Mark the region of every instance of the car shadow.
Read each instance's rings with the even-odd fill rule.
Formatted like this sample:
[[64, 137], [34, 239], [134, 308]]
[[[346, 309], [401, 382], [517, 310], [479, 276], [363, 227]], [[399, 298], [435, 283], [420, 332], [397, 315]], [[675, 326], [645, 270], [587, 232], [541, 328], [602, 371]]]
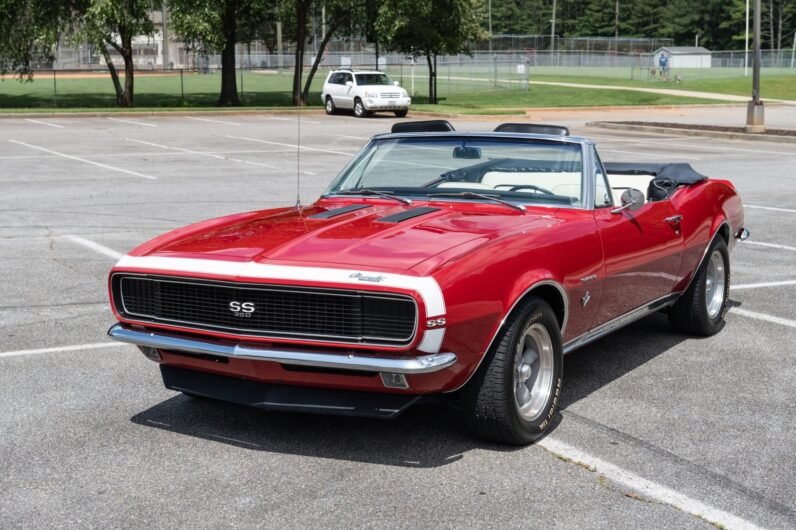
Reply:
[[[131, 421], [137, 424], [252, 450], [415, 468], [433, 468], [447, 465], [463, 458], [464, 453], [476, 449], [510, 452], [522, 449], [477, 440], [466, 428], [454, 401], [416, 405], [395, 419], [389, 421], [363, 418], [275, 412], [271, 412], [210, 400], [177, 395], [131, 417]], [[686, 340], [694, 340], [691, 336], [673, 333], [664, 314], [658, 313], [650, 316], [566, 356], [561, 408], [565, 409]], [[564, 419], [559, 412], [553, 420], [548, 434], [552, 433]]]

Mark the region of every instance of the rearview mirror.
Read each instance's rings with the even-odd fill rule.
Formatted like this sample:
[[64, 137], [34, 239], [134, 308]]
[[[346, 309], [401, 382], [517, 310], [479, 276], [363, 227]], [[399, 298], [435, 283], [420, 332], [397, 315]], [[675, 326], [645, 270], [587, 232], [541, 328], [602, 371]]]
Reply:
[[612, 210], [611, 213], [619, 213], [625, 210], [635, 211], [645, 204], [645, 197], [642, 192], [634, 188], [629, 188], [623, 192], [620, 198], [621, 206]]
[[346, 81], [345, 85], [348, 87], [352, 87], [353, 86], [353, 82], [351, 81]]
[[397, 87], [398, 86], [400, 86], [399, 81], [393, 81], [393, 85]]
[[455, 147], [453, 151], [453, 158], [458, 159], [481, 159], [481, 149], [476, 147], [459, 146], [461, 147]]

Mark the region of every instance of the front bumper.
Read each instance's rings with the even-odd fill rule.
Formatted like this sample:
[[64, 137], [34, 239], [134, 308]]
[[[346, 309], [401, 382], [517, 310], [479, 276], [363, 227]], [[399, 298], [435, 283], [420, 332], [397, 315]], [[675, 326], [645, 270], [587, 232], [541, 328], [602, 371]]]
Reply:
[[142, 348], [159, 349], [240, 359], [267, 361], [290, 366], [300, 366], [326, 369], [381, 373], [384, 380], [386, 374], [400, 374], [405, 375], [426, 374], [439, 371], [454, 365], [457, 361], [457, 355], [449, 352], [410, 357], [380, 357], [309, 350], [269, 348], [220, 342], [210, 340], [184, 337], [177, 334], [136, 330], [121, 324], [116, 324], [109, 329], [108, 335], [119, 341], [136, 345]]
[[387, 111], [408, 110], [411, 103], [411, 97], [406, 97], [404, 98], [391, 99], [377, 98], [365, 98], [363, 101], [365, 108], [370, 111]]

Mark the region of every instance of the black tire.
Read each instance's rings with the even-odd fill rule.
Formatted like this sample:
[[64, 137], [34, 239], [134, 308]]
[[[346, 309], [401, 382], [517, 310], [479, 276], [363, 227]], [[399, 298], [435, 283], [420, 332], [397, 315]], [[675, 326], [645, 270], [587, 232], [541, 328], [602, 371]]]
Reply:
[[394, 112], [395, 116], [399, 118], [403, 118], [407, 116], [408, 112], [408, 110], [406, 109], [401, 109], [403, 110], [398, 110]]
[[331, 96], [327, 96], [326, 98], [325, 105], [325, 110], [327, 115], [332, 115], [336, 114], [337, 110], [333, 100]]
[[[462, 391], [462, 397], [467, 425], [479, 436], [488, 440], [515, 445], [527, 445], [543, 435], [556, 411], [561, 390], [563, 361], [559, 323], [551, 307], [541, 299], [531, 297], [520, 311], [515, 312], [500, 333], [478, 370]], [[520, 371], [516, 361], [523, 355], [519, 347], [527, 345], [525, 339], [531, 331], [538, 332], [542, 327], [549, 337], [547, 382], [540, 396], [539, 412], [528, 418], [521, 413], [516, 390], [519, 386]], [[537, 376], [542, 372], [537, 368]]]
[[356, 98], [354, 102], [353, 111], [355, 117], [360, 118], [365, 118], [371, 114], [365, 108], [360, 98]]
[[[669, 321], [675, 331], [702, 336], [710, 336], [719, 332], [725, 325], [724, 317], [727, 310], [727, 302], [730, 285], [730, 263], [727, 245], [723, 237], [719, 235], [712, 243], [690, 286], [669, 310], [668, 315]], [[717, 280], [710, 277], [723, 278], [723, 292], [715, 297], [711, 295], [711, 287]], [[722, 270], [718, 271], [715, 264], [722, 261]], [[711, 268], [711, 263], [713, 259], [717, 260]], [[712, 300], [714, 305], [709, 304]]]

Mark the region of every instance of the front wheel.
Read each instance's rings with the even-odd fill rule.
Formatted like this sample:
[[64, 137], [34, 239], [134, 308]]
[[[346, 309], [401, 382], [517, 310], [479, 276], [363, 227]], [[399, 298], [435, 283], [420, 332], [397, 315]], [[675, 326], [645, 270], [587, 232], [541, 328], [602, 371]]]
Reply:
[[394, 112], [395, 116], [399, 118], [403, 118], [407, 116], [408, 112], [408, 110], [406, 109], [401, 109], [403, 110], [398, 110]]
[[325, 110], [327, 115], [332, 115], [336, 113], [336, 107], [333, 100], [331, 96], [327, 96], [326, 99], [325, 106]]
[[729, 254], [726, 243], [722, 236], [717, 236], [710, 247], [704, 261], [696, 272], [693, 280], [690, 286], [670, 309], [668, 315], [670, 323], [676, 331], [686, 333], [705, 336], [715, 335], [725, 326], [724, 316], [726, 312], [730, 283], [730, 269]]
[[362, 118], [367, 117], [370, 113], [367, 111], [362, 102], [358, 97], [354, 103], [353, 111], [354, 115], [358, 118]]
[[482, 365], [463, 390], [462, 396], [467, 423], [480, 437], [494, 441], [516, 445], [524, 445], [532, 442], [542, 436], [554, 415], [558, 404], [562, 382], [563, 357], [559, 324], [551, 307], [541, 299], [533, 298], [527, 302], [522, 310], [512, 317], [485, 358]]

